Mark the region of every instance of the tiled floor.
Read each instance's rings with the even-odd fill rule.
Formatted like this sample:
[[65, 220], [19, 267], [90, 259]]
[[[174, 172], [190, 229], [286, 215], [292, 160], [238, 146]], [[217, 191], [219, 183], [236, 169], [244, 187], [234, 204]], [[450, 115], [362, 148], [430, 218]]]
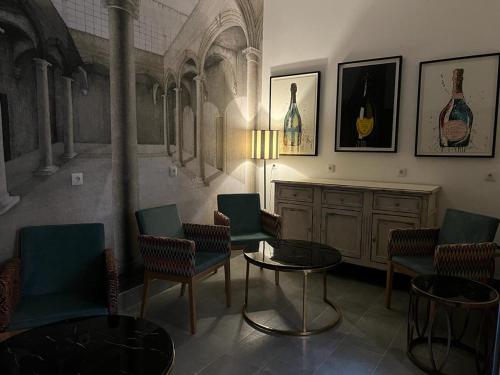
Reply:
[[[394, 291], [392, 311], [384, 308], [384, 289], [380, 282], [359, 281], [355, 276], [348, 277], [334, 273], [328, 277], [329, 296], [343, 311], [343, 320], [335, 328], [324, 333], [305, 338], [273, 336], [260, 333], [249, 326], [241, 316], [244, 293], [245, 261], [241, 254], [231, 260], [233, 307], [225, 308], [223, 272], [219, 272], [201, 283], [198, 290], [198, 333], [192, 337], [188, 331], [188, 308], [187, 297], [179, 297], [180, 287], [176, 286], [151, 298], [147, 309], [146, 318], [164, 327], [173, 338], [177, 350], [173, 374], [333, 374], [352, 375], [363, 374], [390, 375], [423, 374], [408, 359], [405, 352], [406, 330], [407, 292]], [[260, 322], [282, 328], [300, 325], [302, 282], [299, 274], [280, 273], [280, 287], [275, 286], [273, 272], [250, 266], [249, 310]], [[322, 281], [320, 275], [312, 275], [309, 284], [309, 303], [308, 315], [312, 326], [320, 324], [335, 314], [322, 301]], [[451, 366], [461, 369], [456, 374], [469, 374], [472, 370], [451, 359]], [[134, 306], [123, 312], [136, 315], [140, 306]]]

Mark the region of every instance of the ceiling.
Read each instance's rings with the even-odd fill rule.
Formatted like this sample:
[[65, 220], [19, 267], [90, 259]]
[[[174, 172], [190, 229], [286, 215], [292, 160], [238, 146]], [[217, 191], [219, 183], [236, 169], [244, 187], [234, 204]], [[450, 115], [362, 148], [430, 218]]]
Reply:
[[[135, 21], [135, 47], [161, 55], [168, 49], [199, 0], [140, 0], [139, 19]], [[61, 15], [68, 27], [108, 39], [109, 35], [108, 24], [108, 9], [102, 6], [102, 0], [51, 0], [54, 5]]]

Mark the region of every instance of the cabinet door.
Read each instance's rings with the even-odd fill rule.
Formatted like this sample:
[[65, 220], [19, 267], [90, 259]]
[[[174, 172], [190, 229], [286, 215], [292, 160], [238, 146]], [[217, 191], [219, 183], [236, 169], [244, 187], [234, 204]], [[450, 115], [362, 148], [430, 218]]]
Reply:
[[362, 213], [358, 211], [337, 209], [329, 209], [323, 208], [322, 212], [321, 235], [321, 242], [331, 246], [340, 251], [343, 256], [361, 259]]
[[389, 235], [390, 230], [402, 228], [419, 228], [419, 219], [416, 218], [392, 215], [377, 214], [373, 214], [372, 231], [371, 260], [376, 262], [385, 263], [387, 259], [387, 251]]
[[278, 203], [279, 213], [282, 219], [282, 239], [292, 239], [312, 241], [313, 211], [312, 207], [308, 206], [288, 203]]

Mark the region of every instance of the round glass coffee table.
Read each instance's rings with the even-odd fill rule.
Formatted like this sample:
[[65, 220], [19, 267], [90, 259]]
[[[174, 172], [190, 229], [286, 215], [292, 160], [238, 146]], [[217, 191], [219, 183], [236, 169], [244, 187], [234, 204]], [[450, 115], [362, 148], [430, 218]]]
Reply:
[[31, 329], [10, 338], [0, 343], [0, 374], [5, 375], [78, 375], [92, 375], [103, 374], [117, 375], [124, 374], [147, 375], [165, 375], [170, 373], [174, 360], [174, 344], [169, 334], [162, 328], [147, 320], [126, 316], [96, 316], [63, 321]]
[[[244, 256], [247, 262], [245, 288], [245, 298], [242, 313], [246, 322], [254, 328], [265, 333], [299, 336], [306, 336], [323, 332], [335, 326], [340, 320], [342, 316], [340, 309], [327, 298], [327, 272], [342, 262], [342, 258], [339, 251], [329, 246], [313, 242], [296, 240], [281, 240], [279, 241], [263, 241], [247, 246], [244, 252]], [[249, 268], [250, 264], [266, 269], [276, 271], [276, 284], [279, 285], [279, 272], [294, 272], [303, 274], [302, 313], [302, 328], [297, 330], [283, 330], [270, 327], [257, 322], [250, 317], [247, 310], [248, 300]], [[312, 273], [323, 273], [323, 301], [335, 311], [335, 317], [330, 323], [319, 328], [307, 329], [306, 309], [307, 305], [307, 289], [308, 275]]]
[[[436, 275], [423, 275], [415, 277], [411, 282], [410, 299], [408, 316], [407, 337], [407, 353], [411, 361], [426, 373], [441, 374], [449, 356], [451, 349], [456, 348], [472, 354], [475, 359], [478, 374], [490, 373], [490, 369], [493, 352], [493, 344], [486, 339], [495, 327], [494, 316], [499, 300], [499, 295], [496, 290], [485, 284], [460, 277]], [[468, 316], [458, 332], [453, 321], [453, 314], [455, 310], [464, 310], [468, 313], [473, 310], [479, 311], [481, 316], [481, 323], [477, 333], [476, 347], [472, 347], [463, 342], [468, 325]], [[446, 336], [437, 336], [435, 322], [438, 315], [442, 315], [446, 323]], [[427, 345], [427, 350], [430, 358], [427, 364], [413, 353], [418, 345]], [[441, 344], [447, 346], [441, 359], [436, 358], [434, 344]], [[424, 309], [419, 306], [423, 299], [427, 303]]]

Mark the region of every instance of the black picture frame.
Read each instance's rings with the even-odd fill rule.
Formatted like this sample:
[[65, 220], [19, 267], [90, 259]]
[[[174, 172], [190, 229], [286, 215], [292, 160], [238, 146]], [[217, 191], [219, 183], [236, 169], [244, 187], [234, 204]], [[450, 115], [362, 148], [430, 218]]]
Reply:
[[[363, 152], [396, 153], [398, 150], [398, 134], [400, 105], [401, 77], [403, 59], [401, 55], [395, 56], [383, 57], [343, 62], [338, 64], [337, 71], [337, 94], [336, 117], [334, 147], [335, 152]], [[347, 146], [346, 143], [353, 143], [353, 135], [345, 142], [342, 131], [346, 132], [347, 126], [352, 127], [352, 124], [346, 125], [347, 121], [342, 122], [342, 117], [347, 111], [342, 112], [343, 102], [353, 99], [343, 97], [344, 88], [343, 85], [344, 69], [355, 68], [364, 66], [372, 70], [377, 66], [384, 64], [395, 64], [394, 71], [394, 83], [387, 87], [381, 88], [385, 97], [389, 89], [393, 91], [391, 103], [392, 107], [386, 109], [386, 111], [390, 110], [392, 114], [392, 120], [390, 123], [390, 142], [388, 147], [377, 146], [380, 144], [385, 144], [389, 141], [388, 135], [379, 133], [377, 141], [373, 142], [374, 146], [365, 146], [354, 144]], [[387, 123], [389, 115], [385, 114], [383, 122]], [[352, 117], [354, 112], [350, 111], [350, 117]]]
[[316, 75], [317, 79], [316, 88], [315, 92], [316, 96], [314, 114], [314, 126], [315, 128], [313, 132], [314, 136], [313, 147], [313, 151], [308, 153], [292, 153], [282, 152], [280, 145], [280, 156], [317, 156], [318, 154], [319, 121], [320, 105], [321, 71], [308, 71], [305, 72], [290, 74], [273, 75], [270, 77], [269, 92], [269, 130], [280, 130], [280, 144], [281, 144], [283, 130], [282, 127], [273, 126], [272, 113], [273, 115], [273, 80], [290, 78], [291, 81], [295, 77], [311, 75]]
[[[423, 61], [419, 63], [419, 75], [417, 101], [416, 129], [414, 155], [417, 157], [443, 157], [488, 158], [494, 158], [495, 154], [497, 131], [498, 107], [500, 80], [500, 52], [480, 54], [456, 57]], [[421, 126], [422, 117], [421, 112], [422, 86], [422, 74], [424, 67], [433, 64], [454, 61], [476, 59], [487, 58], [496, 56], [497, 60], [497, 66], [495, 70], [497, 76], [495, 81], [496, 85], [494, 96], [494, 101], [493, 126], [491, 130], [491, 144], [489, 153], [484, 155], [478, 154], [463, 154], [443, 152], [439, 154], [422, 153], [419, 149], [419, 141], [422, 133]], [[466, 87], [463, 91], [467, 91]]]

